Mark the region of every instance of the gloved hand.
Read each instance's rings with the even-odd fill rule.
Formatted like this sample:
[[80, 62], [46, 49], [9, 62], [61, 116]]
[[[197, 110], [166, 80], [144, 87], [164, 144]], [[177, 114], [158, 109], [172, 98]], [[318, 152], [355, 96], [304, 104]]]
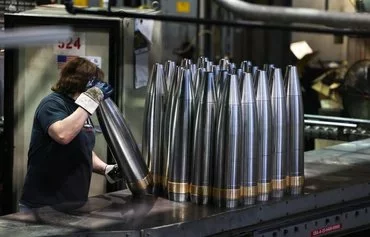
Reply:
[[92, 80], [94, 81], [89, 82], [87, 86], [88, 87], [90, 87], [78, 97], [75, 102], [77, 104], [81, 107], [85, 109], [91, 115], [93, 114], [99, 105], [102, 100], [107, 98], [111, 95], [113, 91], [112, 87], [108, 84], [104, 82], [96, 80]]
[[104, 95], [104, 99], [110, 97], [113, 92], [113, 88], [107, 83], [96, 79], [93, 79], [89, 81], [86, 86], [86, 89], [89, 89], [93, 87], [97, 87], [102, 91]]
[[120, 170], [117, 164], [113, 165], [107, 165], [105, 169], [105, 176], [108, 182], [112, 184], [120, 180], [122, 180], [122, 175]]

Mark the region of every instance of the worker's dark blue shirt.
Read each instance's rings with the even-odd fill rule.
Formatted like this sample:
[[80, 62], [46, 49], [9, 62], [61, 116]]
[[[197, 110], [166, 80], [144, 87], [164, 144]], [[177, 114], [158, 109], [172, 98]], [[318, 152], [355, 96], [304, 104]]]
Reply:
[[94, 130], [91, 123], [87, 121], [80, 133], [67, 145], [62, 145], [53, 140], [48, 134], [48, 129], [50, 125], [69, 116], [78, 108], [73, 99], [65, 95], [53, 92], [42, 100], [36, 110], [33, 123], [30, 145], [28, 153], [28, 159], [27, 172], [22, 196], [20, 202], [25, 205], [31, 207], [39, 207], [47, 205], [55, 205], [69, 203], [82, 203], [87, 200], [92, 171], [92, 152], [95, 142]]

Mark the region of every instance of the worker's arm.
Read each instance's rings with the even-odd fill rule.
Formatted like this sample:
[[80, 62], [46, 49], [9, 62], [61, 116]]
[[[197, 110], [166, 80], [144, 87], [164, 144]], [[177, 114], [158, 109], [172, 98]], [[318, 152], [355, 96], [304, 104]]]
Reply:
[[79, 133], [83, 126], [89, 115], [85, 110], [80, 107], [78, 109], [69, 116], [62, 120], [56, 122], [49, 126], [48, 131], [49, 136], [54, 140], [59, 143], [64, 145], [70, 143], [76, 136]]
[[94, 151], [92, 153], [93, 172], [103, 175], [105, 175], [105, 171], [107, 166], [107, 164], [98, 157]]
[[103, 99], [107, 98], [111, 95], [113, 91], [112, 87], [108, 84], [100, 81], [94, 80], [89, 84], [89, 88], [84, 92], [79, 95], [75, 102], [76, 104], [80, 106], [75, 112], [61, 120], [55, 122], [49, 126], [48, 131], [49, 136], [57, 142], [61, 144], [69, 144], [76, 136], [79, 133], [88, 117], [89, 113], [91, 116], [95, 111]]
[[116, 164], [114, 165], [109, 165], [107, 164], [98, 157], [94, 151], [92, 152], [93, 172], [94, 172], [105, 176], [109, 183], [113, 184], [114, 183], [122, 179], [122, 175], [121, 171]]

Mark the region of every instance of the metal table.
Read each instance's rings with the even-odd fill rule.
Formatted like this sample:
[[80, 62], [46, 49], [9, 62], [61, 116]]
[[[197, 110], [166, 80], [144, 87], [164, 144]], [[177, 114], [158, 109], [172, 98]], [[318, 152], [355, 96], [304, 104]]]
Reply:
[[0, 236], [50, 236], [54, 235], [65, 236], [179, 236], [239, 235], [249, 233], [253, 236], [310, 236], [320, 236], [327, 233], [338, 233], [370, 224], [370, 139], [347, 143], [305, 153], [305, 169], [306, 181], [305, 194], [299, 197], [287, 197], [282, 200], [273, 200], [266, 203], [232, 209], [224, 209], [211, 206], [199, 206], [189, 203], [176, 203], [165, 199], [148, 196], [138, 200], [132, 199], [128, 191], [120, 191], [89, 198], [88, 202], [81, 208], [72, 212], [61, 212], [48, 207], [42, 208], [31, 214], [14, 213], [0, 218]]

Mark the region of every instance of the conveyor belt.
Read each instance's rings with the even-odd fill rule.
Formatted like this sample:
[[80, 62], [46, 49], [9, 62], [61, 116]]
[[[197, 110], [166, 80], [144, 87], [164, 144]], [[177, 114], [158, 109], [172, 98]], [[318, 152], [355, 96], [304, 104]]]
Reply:
[[[370, 205], [370, 203], [363, 203], [370, 194], [370, 139], [339, 145], [305, 153], [305, 172], [307, 180], [304, 195], [300, 197], [288, 197], [283, 200], [228, 210], [209, 206], [199, 206], [189, 203], [180, 203], [172, 202], [162, 198], [146, 197], [140, 200], [132, 200], [128, 191], [120, 191], [90, 198], [87, 204], [82, 208], [72, 213], [64, 213], [48, 208], [39, 209], [32, 215], [17, 213], [0, 218], [0, 236], [24, 236], [67, 235], [90, 236], [94, 232], [93, 236], [199, 236], [214, 235], [223, 232], [255, 226], [255, 230], [272, 220], [279, 220], [286, 225], [288, 220], [296, 219], [300, 216], [305, 216], [309, 211], [321, 213], [325, 210], [335, 210], [358, 203], [358, 205]], [[354, 226], [341, 223], [341, 229]], [[366, 220], [370, 222], [370, 218], [366, 217], [361, 223], [358, 221], [352, 225], [360, 224]], [[281, 236], [276, 234], [270, 236]]]

